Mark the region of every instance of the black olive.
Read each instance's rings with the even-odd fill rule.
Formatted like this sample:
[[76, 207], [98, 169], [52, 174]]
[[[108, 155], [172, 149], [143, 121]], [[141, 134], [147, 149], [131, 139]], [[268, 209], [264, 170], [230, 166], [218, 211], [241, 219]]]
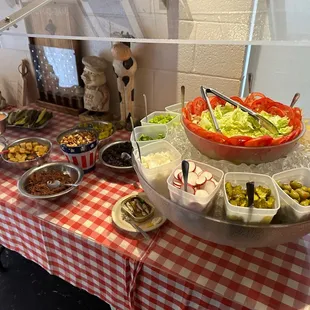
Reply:
[[132, 152], [132, 147], [131, 142], [123, 142], [125, 143], [121, 143], [114, 145], [113, 145], [107, 149], [103, 152], [102, 157], [103, 161], [110, 165], [115, 166], [122, 167], [131, 166], [132, 164], [131, 160], [125, 160], [121, 158], [121, 154], [124, 152], [131, 154]]

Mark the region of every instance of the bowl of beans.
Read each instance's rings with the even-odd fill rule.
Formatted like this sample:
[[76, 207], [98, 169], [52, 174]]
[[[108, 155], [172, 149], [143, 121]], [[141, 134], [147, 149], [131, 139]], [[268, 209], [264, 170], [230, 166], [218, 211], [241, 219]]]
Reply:
[[[21, 178], [19, 178], [17, 186], [20, 194], [28, 198], [33, 199], [54, 199], [67, 194], [72, 191], [77, 190], [77, 186], [81, 183], [83, 176], [83, 170], [77, 166], [70, 163], [64, 162], [54, 162], [52, 163], [47, 163], [39, 167], [35, 167], [29, 170], [23, 174]], [[54, 182], [57, 181], [60, 183], [58, 187], [49, 187], [47, 182]], [[69, 186], [69, 184], [73, 184], [76, 186]]]
[[99, 152], [99, 159], [100, 163], [104, 165], [107, 168], [116, 172], [128, 172], [133, 171], [132, 160], [131, 161], [132, 151], [132, 145], [130, 141], [118, 141], [105, 145]]
[[65, 131], [58, 135], [56, 139], [63, 153], [66, 157], [69, 162], [83, 169], [84, 173], [91, 171], [95, 168], [96, 160], [96, 156], [98, 144], [98, 140], [97, 131], [90, 129], [84, 129], [74, 128]]

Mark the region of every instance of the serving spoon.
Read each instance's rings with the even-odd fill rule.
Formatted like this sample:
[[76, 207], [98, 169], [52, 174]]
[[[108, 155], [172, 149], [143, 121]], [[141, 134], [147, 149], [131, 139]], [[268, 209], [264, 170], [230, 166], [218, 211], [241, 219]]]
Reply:
[[188, 161], [184, 160], [182, 162], [182, 171], [184, 182], [184, 191], [187, 192], [188, 182], [189, 166], [189, 165]]
[[126, 161], [130, 160], [132, 158], [131, 155], [126, 152], [122, 152], [121, 155], [121, 159], [125, 160]]
[[46, 183], [50, 190], [51, 189], [55, 189], [61, 186], [76, 187], [80, 186], [78, 185], [80, 184], [66, 184], [62, 183], [58, 180], [54, 180], [56, 181], [47, 181], [47, 183]]
[[295, 94], [292, 99], [290, 105], [291, 108], [293, 108], [295, 104], [296, 104], [300, 97], [300, 93], [295, 93]]

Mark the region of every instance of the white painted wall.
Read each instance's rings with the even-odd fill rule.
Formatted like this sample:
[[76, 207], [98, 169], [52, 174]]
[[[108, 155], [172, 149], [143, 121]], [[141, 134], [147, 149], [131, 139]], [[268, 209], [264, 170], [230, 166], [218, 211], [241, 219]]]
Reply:
[[263, 47], [254, 47], [249, 72], [254, 72], [254, 77], [253, 90], [255, 91], [262, 92], [273, 99], [284, 103], [289, 104], [293, 96], [298, 91], [301, 95], [298, 106], [302, 108], [305, 116], [310, 118], [310, 63], [309, 59], [310, 51], [310, 47], [277, 47], [265, 46]]
[[[252, 52], [249, 70], [254, 76], [253, 90], [265, 93], [268, 96], [278, 101], [289, 104], [294, 94], [298, 91], [301, 95], [298, 106], [302, 108], [305, 116], [310, 118], [310, 63], [309, 59], [310, 51], [310, 47], [284, 46], [265, 46], [257, 47], [252, 47]], [[280, 0], [282, 1], [274, 1], [270, 14], [271, 18], [271, 35], [280, 40], [310, 40], [310, 1]]]

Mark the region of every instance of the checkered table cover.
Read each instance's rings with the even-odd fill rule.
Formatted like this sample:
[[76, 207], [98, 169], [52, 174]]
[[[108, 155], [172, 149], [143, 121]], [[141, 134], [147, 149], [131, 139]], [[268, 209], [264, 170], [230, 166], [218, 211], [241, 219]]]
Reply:
[[[156, 232], [152, 232], [150, 241], [136, 240], [118, 232], [111, 221], [111, 208], [121, 197], [136, 191], [132, 183], [137, 180], [134, 173], [121, 175], [105, 170], [98, 163], [95, 173], [86, 174], [78, 191], [55, 201], [33, 201], [20, 196], [17, 191], [16, 182], [23, 172], [11, 169], [4, 163], [0, 163], [1, 182], [0, 187], [0, 243], [34, 261], [50, 272], [91, 293], [98, 296], [118, 309], [294, 309], [306, 309], [310, 303], [310, 236], [306, 236], [295, 243], [290, 243], [273, 248], [255, 249], [238, 249], [222, 246], [202, 240], [182, 230], [169, 222]], [[24, 136], [40, 136], [48, 138], [54, 143], [51, 160], [65, 160], [54, 139], [58, 133], [77, 124], [78, 118], [55, 112], [55, 116], [48, 127], [38, 132], [22, 129], [7, 129], [5, 136], [11, 141]], [[116, 133], [115, 139], [126, 139], [130, 135], [125, 131]]]

